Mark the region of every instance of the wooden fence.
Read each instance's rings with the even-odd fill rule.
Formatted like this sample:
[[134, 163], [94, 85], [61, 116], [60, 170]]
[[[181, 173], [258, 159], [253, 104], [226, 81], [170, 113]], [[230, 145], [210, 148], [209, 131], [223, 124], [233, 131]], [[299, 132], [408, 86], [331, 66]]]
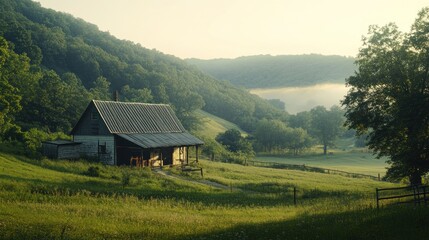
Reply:
[[365, 174], [353, 173], [348, 172], [339, 170], [316, 167], [308, 166], [304, 164], [301, 165], [297, 164], [290, 164], [274, 162], [256, 161], [249, 160], [248, 162], [247, 160], [247, 165], [262, 167], [273, 168], [284, 169], [297, 170], [315, 172], [330, 174], [334, 174], [339, 175], [356, 178], [367, 178], [380, 181], [381, 180], [380, 175], [376, 176], [369, 175]]
[[416, 186], [412, 186], [392, 188], [388, 188], [376, 189], [376, 195], [377, 207], [378, 209], [381, 201], [383, 201], [397, 204], [410, 203], [414, 203], [415, 205], [419, 205], [423, 202], [426, 206], [429, 199], [429, 186], [423, 185]]

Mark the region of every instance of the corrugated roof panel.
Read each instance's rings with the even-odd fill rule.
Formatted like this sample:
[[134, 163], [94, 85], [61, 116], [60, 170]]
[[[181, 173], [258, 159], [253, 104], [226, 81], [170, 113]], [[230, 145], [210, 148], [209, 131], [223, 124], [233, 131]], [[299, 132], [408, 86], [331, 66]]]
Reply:
[[204, 142], [190, 134], [186, 132], [181, 133], [165, 133], [143, 134], [116, 134], [119, 136], [143, 148], [151, 148], [170, 147], [191, 146], [204, 144]]
[[93, 101], [101, 116], [111, 133], [161, 133], [182, 132], [186, 131], [178, 119], [169, 105], [161, 104], [131, 103], [93, 100]]
[[41, 143], [56, 145], [77, 145], [81, 144], [80, 142], [76, 142], [67, 140], [55, 140], [53, 141], [44, 141]]

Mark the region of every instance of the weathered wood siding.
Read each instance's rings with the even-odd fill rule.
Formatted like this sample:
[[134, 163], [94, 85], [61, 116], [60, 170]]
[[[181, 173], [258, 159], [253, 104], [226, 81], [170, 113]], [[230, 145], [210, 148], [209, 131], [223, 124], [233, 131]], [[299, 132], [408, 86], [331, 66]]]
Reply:
[[[97, 158], [102, 162], [106, 164], [112, 165], [116, 165], [116, 159], [114, 135], [107, 136], [103, 136], [99, 135], [100, 136], [80, 135], [73, 135], [73, 141], [82, 143], [80, 146], [80, 155], [82, 156], [93, 157]], [[106, 151], [104, 152], [100, 151], [100, 148]]]
[[79, 152], [79, 145], [59, 145], [55, 144], [43, 143], [42, 145], [43, 151], [43, 155], [53, 159], [76, 159], [80, 157]]
[[76, 159], [80, 157], [79, 152], [79, 145], [59, 145], [58, 148], [57, 158], [60, 159]]
[[93, 103], [86, 109], [86, 110], [79, 121], [75, 127], [73, 135], [111, 135], [111, 134], [106, 125], [103, 121], [99, 113], [95, 107]]

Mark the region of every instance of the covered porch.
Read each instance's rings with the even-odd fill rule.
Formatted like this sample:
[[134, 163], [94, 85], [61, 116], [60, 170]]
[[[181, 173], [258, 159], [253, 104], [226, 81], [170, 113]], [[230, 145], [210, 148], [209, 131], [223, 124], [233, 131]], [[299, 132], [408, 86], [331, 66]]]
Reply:
[[[189, 149], [194, 146], [195, 150], [195, 156], [197, 163], [199, 158], [199, 146], [203, 143], [198, 139], [189, 134], [179, 133], [175, 134], [154, 134], [116, 134], [115, 138], [116, 152], [116, 165], [123, 165], [141, 167], [155, 167], [179, 165], [189, 165]], [[186, 145], [184, 140], [188, 141]], [[189, 138], [190, 135], [193, 138]]]

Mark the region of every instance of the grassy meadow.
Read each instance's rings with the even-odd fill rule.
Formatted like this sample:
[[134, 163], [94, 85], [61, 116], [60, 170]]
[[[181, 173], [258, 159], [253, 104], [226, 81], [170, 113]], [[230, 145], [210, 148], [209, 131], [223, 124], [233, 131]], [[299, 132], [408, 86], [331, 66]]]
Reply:
[[260, 156], [256, 157], [255, 161], [273, 162], [289, 164], [296, 164], [300, 165], [304, 164], [308, 166], [319, 167], [324, 168], [344, 171], [352, 173], [357, 173], [375, 176], [385, 176], [387, 164], [385, 158], [379, 159], [375, 158], [372, 153], [357, 151], [353, 151], [351, 152], [337, 152], [328, 155], [318, 154], [308, 154], [301, 156], [288, 156], [282, 157]]
[[235, 124], [223, 119], [204, 111], [200, 110], [199, 110], [197, 111], [196, 111], [198, 118], [201, 119], [202, 123], [202, 129], [198, 132], [201, 132], [201, 135], [214, 139], [219, 133], [223, 133], [226, 131], [230, 129], [235, 129], [239, 130], [242, 134], [244, 137], [248, 134], [240, 128], [240, 127]]
[[323, 146], [320, 145], [316, 146], [301, 154], [296, 156], [290, 154], [286, 154], [282, 156], [276, 156], [260, 154], [255, 159], [255, 161], [281, 163], [287, 164], [302, 165], [344, 171], [346, 172], [363, 174], [377, 177], [378, 175], [383, 176], [386, 174], [386, 168], [388, 165], [386, 162], [386, 158], [377, 159], [367, 148], [356, 148], [354, 145], [356, 139], [352, 137], [350, 138], [338, 138], [335, 142], [335, 148], [328, 148], [328, 154], [323, 156]]
[[[386, 207], [376, 211], [374, 198], [375, 188], [397, 186], [397, 184], [318, 173], [253, 167], [202, 160], [199, 165], [204, 168], [204, 179], [196, 172], [183, 174], [176, 168], [164, 167], [162, 175], [153, 170], [109, 166], [81, 161], [34, 160], [14, 155], [0, 153], [0, 239], [370, 239], [403, 239], [407, 238], [422, 239], [428, 234], [429, 210], [423, 207], [405, 206]], [[298, 188], [297, 205], [293, 204], [293, 187]]]

